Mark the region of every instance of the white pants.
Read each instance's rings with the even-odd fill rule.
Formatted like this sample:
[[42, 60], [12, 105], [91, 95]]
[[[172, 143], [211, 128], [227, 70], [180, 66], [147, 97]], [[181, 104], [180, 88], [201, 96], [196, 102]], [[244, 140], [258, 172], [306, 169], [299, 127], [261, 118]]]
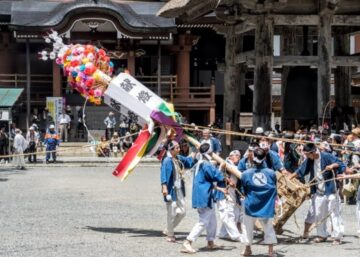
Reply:
[[14, 165], [18, 168], [21, 167], [25, 167], [25, 162], [24, 158], [23, 151], [19, 151], [15, 150], [13, 160]]
[[264, 244], [268, 244], [268, 245], [277, 243], [277, 240], [275, 232], [273, 225], [273, 219], [271, 218], [266, 219], [264, 218], [257, 218], [249, 216], [244, 213], [243, 218], [242, 228], [243, 234], [243, 241], [245, 245], [249, 246], [252, 244], [253, 240], [253, 233], [255, 221], [258, 220], [261, 224], [263, 228], [264, 234]]
[[305, 223], [311, 224], [315, 223], [315, 194], [313, 194], [310, 199], [309, 201], [310, 205], [305, 219]]
[[326, 217], [330, 212], [330, 217], [333, 229], [332, 236], [336, 239], [341, 239], [343, 235], [343, 228], [340, 215], [340, 203], [339, 198], [336, 193], [326, 196], [315, 195], [315, 218], [317, 227], [317, 236], [326, 238], [328, 237]]
[[235, 218], [235, 204], [233, 201], [229, 201], [229, 200], [224, 199], [217, 202], [220, 220], [221, 220], [222, 224], [219, 234], [219, 237], [224, 237], [222, 238], [229, 236], [232, 240], [236, 240], [239, 241], [240, 239], [240, 234], [238, 230]]
[[167, 213], [167, 235], [170, 236], [174, 236], [174, 231], [175, 227], [179, 224], [186, 214], [185, 205], [185, 200], [183, 194], [181, 190], [177, 190], [177, 201], [171, 201], [166, 203]]
[[216, 233], [217, 225], [215, 210], [214, 208], [200, 208], [198, 209], [197, 209], [199, 216], [199, 222], [195, 224], [195, 225], [190, 233], [187, 238], [187, 240], [194, 242], [201, 234], [206, 228], [207, 237], [206, 235], [207, 241], [214, 241], [216, 237]]
[[237, 204], [235, 204], [234, 209], [235, 217], [235, 221], [236, 225], [238, 223], [242, 223], [243, 221], [243, 215], [242, 206], [240, 206]]
[[60, 139], [62, 140], [64, 137], [64, 141], [67, 142], [68, 140], [68, 127], [67, 129], [68, 124], [60, 124], [59, 127]]

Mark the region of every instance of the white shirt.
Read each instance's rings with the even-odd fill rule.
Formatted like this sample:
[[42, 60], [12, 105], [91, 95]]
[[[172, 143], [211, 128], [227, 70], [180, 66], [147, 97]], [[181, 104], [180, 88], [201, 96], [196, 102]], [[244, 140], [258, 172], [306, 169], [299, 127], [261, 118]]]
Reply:
[[58, 119], [58, 123], [61, 124], [69, 124], [71, 121], [70, 117], [68, 116], [70, 115], [65, 114], [61, 114]]
[[325, 183], [320, 181], [322, 181], [324, 180], [323, 175], [321, 168], [321, 156], [319, 152], [319, 158], [315, 159], [314, 162], [314, 174], [316, 178], [317, 182], [321, 182], [317, 186], [317, 191], [321, 193], [324, 193], [325, 191]]
[[356, 139], [352, 142], [357, 149], [356, 149], [357, 151], [359, 147], [360, 149], [360, 139]]
[[28, 143], [25, 139], [21, 134], [17, 133], [14, 139], [13, 147], [14, 147], [16, 151], [22, 153], [27, 148], [28, 144]]

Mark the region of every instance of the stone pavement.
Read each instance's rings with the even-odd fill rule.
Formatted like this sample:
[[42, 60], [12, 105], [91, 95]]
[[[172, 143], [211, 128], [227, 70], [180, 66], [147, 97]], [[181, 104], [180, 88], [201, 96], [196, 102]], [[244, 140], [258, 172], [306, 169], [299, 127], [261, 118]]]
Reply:
[[[98, 167], [99, 165], [104, 166], [110, 166], [114, 167], [121, 161], [121, 157], [96, 157], [74, 156], [57, 156], [57, 163], [52, 163], [46, 164], [45, 160], [45, 156], [37, 156], [37, 163], [29, 163], [25, 158], [26, 167], [30, 168], [47, 167], [80, 167], [78, 166], [87, 167]], [[145, 157], [141, 159], [140, 165], [146, 164], [147, 165], [153, 164], [157, 165], [161, 162], [157, 158], [153, 157]], [[10, 168], [13, 166], [11, 162], [6, 164], [0, 162], [0, 168]]]
[[[166, 216], [165, 206], [160, 193], [159, 176], [159, 167], [142, 166], [137, 168], [124, 183], [111, 175], [113, 168], [100, 164], [96, 167], [37, 167], [22, 171], [16, 171], [8, 167], [0, 169], [0, 256], [50, 257], [55, 256], [63, 257], [118, 256], [174, 257], [187, 255], [180, 253], [181, 243], [167, 243], [161, 233], [165, 226]], [[284, 235], [279, 237], [279, 244], [276, 248], [279, 256], [304, 257], [316, 256], [339, 257], [360, 257], [360, 241], [356, 234], [355, 206], [345, 205], [343, 209], [346, 231], [343, 245], [335, 247], [328, 242], [316, 245], [296, 243], [296, 238], [301, 232], [296, 226], [292, 217], [286, 225]], [[225, 249], [213, 252], [201, 251], [194, 256], [217, 256], [238, 257], [243, 248], [241, 244], [217, 239], [217, 244], [223, 244]], [[197, 220], [196, 211], [190, 209], [191, 186], [188, 181], [188, 214], [177, 230], [180, 242], [185, 238]], [[253, 250], [254, 256], [266, 256], [266, 246], [254, 245]], [[298, 222], [301, 227], [306, 208], [306, 204], [296, 212]], [[205, 238], [201, 237], [195, 243], [195, 249], [205, 246]]]

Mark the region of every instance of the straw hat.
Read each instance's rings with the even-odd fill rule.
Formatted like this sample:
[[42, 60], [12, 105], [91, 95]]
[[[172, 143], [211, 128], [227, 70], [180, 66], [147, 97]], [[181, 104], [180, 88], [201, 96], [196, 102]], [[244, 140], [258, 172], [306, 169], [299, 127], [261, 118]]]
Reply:
[[360, 128], [358, 127], [352, 130], [352, 134], [356, 135], [356, 136], [360, 137]]

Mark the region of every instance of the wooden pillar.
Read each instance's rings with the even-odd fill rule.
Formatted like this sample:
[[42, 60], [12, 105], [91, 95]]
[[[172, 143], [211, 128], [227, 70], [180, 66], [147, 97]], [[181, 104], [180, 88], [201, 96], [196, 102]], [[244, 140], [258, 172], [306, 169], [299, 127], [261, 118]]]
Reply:
[[15, 70], [15, 66], [16, 58], [13, 57], [17, 55], [16, 47], [16, 43], [12, 41], [12, 36], [10, 32], [1, 32], [0, 51], [0, 61], [1, 59], [0, 66], [0, 74], [11, 74], [16, 73]]
[[53, 96], [56, 97], [61, 97], [62, 95], [61, 75], [61, 70], [59, 65], [54, 61], [52, 62], [53, 68]]
[[[227, 33], [225, 35], [226, 39], [225, 50], [225, 63], [224, 86], [223, 115], [224, 129], [226, 124], [231, 127], [231, 130], [237, 130], [236, 125], [238, 122], [238, 118], [240, 111], [241, 89], [240, 81], [241, 79], [240, 66], [236, 62], [235, 57], [238, 53], [242, 51], [243, 36], [235, 34], [234, 27], [233, 25], [227, 29]], [[224, 142], [223, 146], [223, 150], [225, 155], [229, 153], [231, 149], [231, 140], [230, 142], [230, 146]]]
[[[352, 125], [351, 110], [352, 101], [351, 96], [351, 67], [341, 67], [337, 66], [335, 70], [334, 79], [335, 77], [335, 103], [336, 125], [336, 130], [338, 131], [344, 128], [344, 121], [350, 129]], [[335, 55], [344, 56], [349, 55], [350, 51], [350, 36], [342, 31], [337, 30], [335, 34], [335, 40], [334, 44], [335, 48]]]
[[273, 19], [265, 14], [257, 16], [257, 25], [255, 31], [255, 73], [254, 84], [253, 107], [253, 131], [258, 127], [262, 127], [266, 130], [270, 129], [271, 123], [272, 99], [272, 83], [273, 61], [273, 39], [274, 23]]
[[355, 37], [355, 53], [360, 53], [360, 34], [356, 34]]
[[[191, 35], [183, 34], [178, 36], [178, 44], [177, 65], [177, 86], [180, 88], [188, 88], [190, 85], [190, 62], [191, 40]], [[188, 94], [188, 89], [187, 89], [180, 91], [184, 94]]]
[[162, 97], [161, 96], [161, 43], [159, 39], [158, 42], [158, 50], [157, 67], [157, 92], [158, 96]]
[[236, 64], [235, 59], [236, 54], [242, 49], [242, 42], [243, 36], [234, 34], [234, 27], [231, 27], [226, 35], [225, 56], [225, 60], [226, 68], [225, 66], [224, 86], [223, 123], [230, 122], [235, 125], [237, 121], [237, 117], [240, 111], [240, 101], [241, 97], [240, 84], [240, 70], [239, 65]]
[[135, 76], [135, 55], [134, 51], [129, 51], [127, 59], [127, 68], [130, 74], [130, 75]]
[[[331, 42], [332, 39], [331, 34], [331, 20], [332, 16], [328, 11], [323, 11], [321, 15], [319, 15], [319, 19], [318, 32], [319, 32], [318, 39], [318, 53], [319, 59], [318, 74], [317, 97], [318, 101], [317, 103], [318, 125], [322, 125], [323, 120], [329, 119], [330, 107], [329, 101], [330, 99], [331, 70], [331, 57], [332, 53]], [[326, 2], [325, 0], [321, 2]]]
[[[293, 27], [285, 27], [282, 34], [281, 41], [281, 55], [297, 55], [296, 50], [296, 27], [292, 26]], [[295, 122], [292, 120], [285, 120], [283, 116], [285, 105], [284, 106], [285, 101], [284, 100], [287, 83], [288, 76], [291, 68], [290, 66], [283, 66], [282, 68], [281, 79], [281, 114], [282, 112], [281, 119], [281, 129], [284, 130], [295, 130]]]
[[31, 75], [30, 56], [30, 45], [29, 38], [27, 38], [26, 41], [26, 98], [27, 114], [26, 125], [28, 129], [30, 123], [31, 105], [30, 98], [31, 100], [31, 78], [30, 73]]

